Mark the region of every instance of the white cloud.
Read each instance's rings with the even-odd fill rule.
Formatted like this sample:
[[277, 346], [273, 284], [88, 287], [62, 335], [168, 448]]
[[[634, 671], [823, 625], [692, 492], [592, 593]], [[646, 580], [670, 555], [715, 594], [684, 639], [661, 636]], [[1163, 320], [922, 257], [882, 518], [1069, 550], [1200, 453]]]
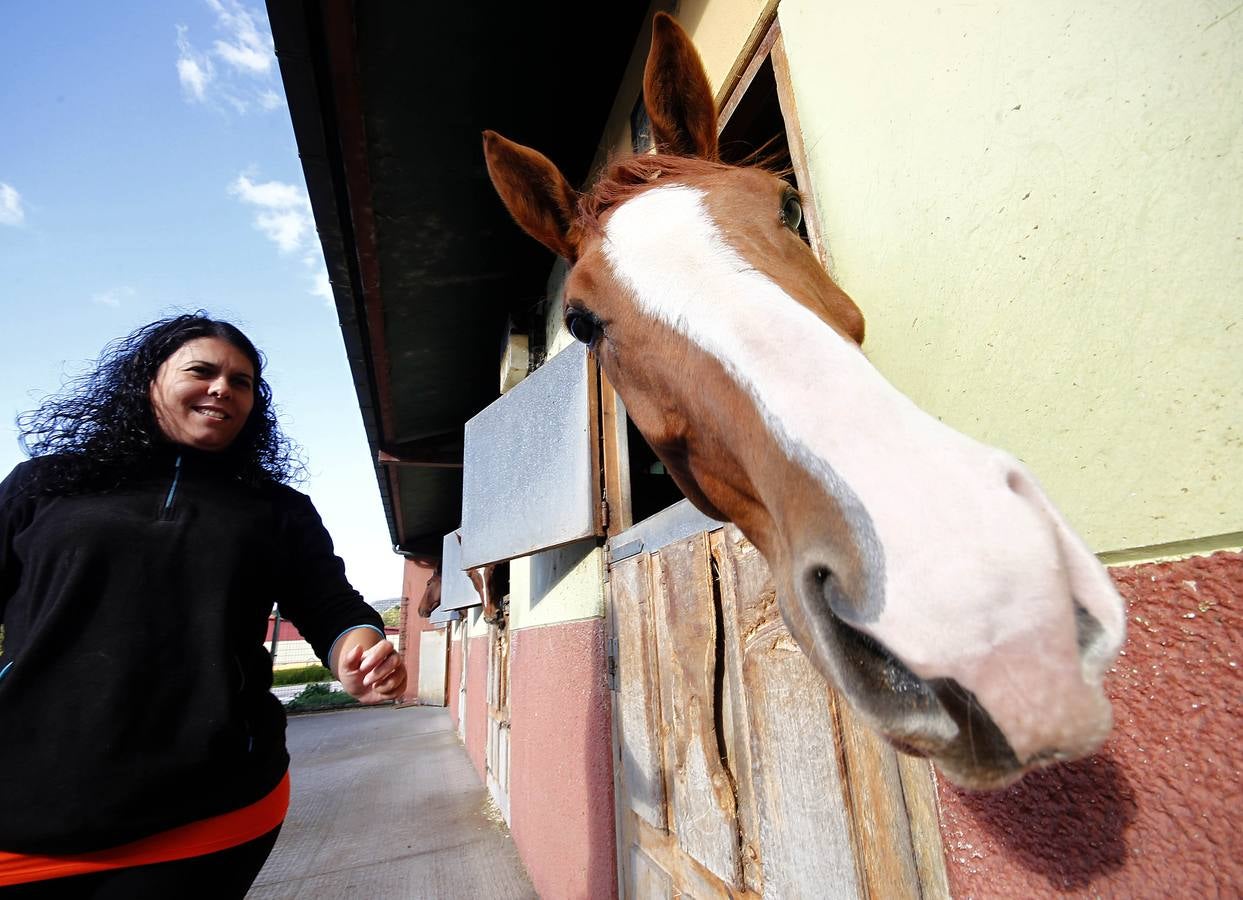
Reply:
[[183, 25], [177, 25], [177, 43], [179, 54], [176, 64], [179, 80], [188, 98], [196, 102], [203, 102], [206, 98], [208, 85], [215, 79], [214, 65], [206, 55], [196, 52], [186, 37], [187, 27]]
[[215, 28], [224, 36], [214, 41], [209, 51], [199, 50], [190, 42], [188, 26], [177, 25], [178, 58], [176, 65], [179, 79], [190, 102], [209, 102], [226, 105], [239, 114], [244, 114], [252, 109], [274, 110], [284, 105], [283, 95], [277, 90], [274, 43], [263, 12], [247, 8], [236, 0], [205, 0], [216, 16]]
[[124, 300], [133, 297], [136, 293], [133, 288], [126, 286], [120, 286], [96, 293], [90, 299], [92, 303], [118, 309]]
[[309, 245], [313, 243], [315, 233], [310, 204], [305, 192], [300, 186], [276, 181], [257, 183], [243, 173], [229, 187], [230, 193], [249, 205], [256, 207], [255, 226], [276, 244], [282, 253], [306, 252]]
[[274, 46], [272, 38], [266, 26], [261, 29], [256, 23], [255, 15], [235, 0], [208, 0], [208, 4], [217, 15], [217, 24], [232, 40], [217, 40], [214, 45], [217, 56], [238, 70], [253, 74], [266, 74], [271, 70], [274, 59]]
[[21, 226], [26, 218], [19, 192], [8, 183], [0, 183], [0, 225]]
[[276, 181], [257, 182], [248, 173], [242, 173], [230, 184], [228, 190], [230, 194], [254, 209], [254, 226], [274, 243], [282, 254], [300, 254], [303, 262], [311, 271], [310, 293], [332, 304], [333, 296], [323, 264], [310, 202], [303, 186]]
[[319, 269], [313, 277], [313, 285], [311, 289], [312, 294], [321, 298], [330, 305], [335, 303], [335, 299], [326, 269], [324, 269], [322, 261], [308, 256], [307, 262], [318, 265]]
[[305, 207], [309, 213], [309, 201], [304, 189], [298, 185], [273, 181], [256, 183], [243, 173], [231, 184], [230, 191], [244, 202], [270, 209], [283, 210], [293, 208]]

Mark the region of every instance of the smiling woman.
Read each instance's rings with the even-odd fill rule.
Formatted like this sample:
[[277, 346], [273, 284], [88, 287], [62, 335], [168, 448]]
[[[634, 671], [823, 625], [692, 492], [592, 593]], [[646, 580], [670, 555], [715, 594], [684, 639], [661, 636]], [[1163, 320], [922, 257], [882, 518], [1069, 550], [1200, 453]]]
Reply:
[[[0, 669], [0, 785], [6, 812], [0, 819], [0, 887], [17, 886], [15, 896], [163, 896], [181, 893], [227, 898], [243, 896], [275, 841], [289, 803], [283, 708], [270, 692], [273, 668], [263, 642], [272, 602], [301, 631], [346, 690], [365, 704], [395, 700], [405, 688], [405, 666], [385, 636], [379, 615], [354, 590], [310, 499], [285, 484], [299, 469], [275, 418], [260, 352], [238, 328], [200, 313], [156, 321], [108, 347], [95, 370], [20, 420], [29, 455], [0, 486], [0, 622], [6, 631]], [[89, 684], [101, 702], [66, 706], [64, 700]]]
[[[243, 332], [228, 322], [213, 320], [202, 311], [155, 321], [106, 346], [94, 369], [69, 383], [61, 394], [19, 418], [20, 437], [27, 453], [42, 460], [38, 473], [41, 489], [65, 494], [110, 489], [157, 449], [171, 443], [224, 453], [236, 476], [250, 485], [298, 481], [302, 466], [275, 418], [270, 387], [262, 376], [264, 357]], [[226, 415], [229, 428], [207, 431], [210, 416], [223, 423]]]
[[238, 347], [221, 338], [207, 337], [188, 341], [161, 365], [150, 387], [150, 401], [156, 422], [162, 433], [177, 443], [208, 451], [217, 451], [227, 448], [239, 434], [254, 404], [255, 365]]

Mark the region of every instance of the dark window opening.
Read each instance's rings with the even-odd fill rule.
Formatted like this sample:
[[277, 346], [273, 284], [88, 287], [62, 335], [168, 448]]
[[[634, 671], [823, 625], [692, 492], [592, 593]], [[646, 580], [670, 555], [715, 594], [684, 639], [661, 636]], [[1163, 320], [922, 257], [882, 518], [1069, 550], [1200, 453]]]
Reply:
[[632, 151], [637, 154], [649, 152], [653, 144], [650, 118], [641, 93], [630, 113], [631, 143]]
[[[794, 170], [785, 123], [781, 110], [772, 59], [769, 55], [758, 68], [718, 137], [722, 161], [736, 165], [760, 165], [779, 174], [797, 189], [798, 185]], [[799, 230], [804, 241], [808, 241], [805, 218]]]
[[682, 500], [684, 496], [663, 465], [629, 418], [626, 424], [630, 471], [632, 521], [638, 522]]

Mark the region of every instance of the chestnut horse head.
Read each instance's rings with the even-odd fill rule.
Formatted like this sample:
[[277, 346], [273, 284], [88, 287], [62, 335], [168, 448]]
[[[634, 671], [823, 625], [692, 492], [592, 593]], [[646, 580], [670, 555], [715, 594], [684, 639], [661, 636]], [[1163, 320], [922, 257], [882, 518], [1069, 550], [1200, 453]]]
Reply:
[[951, 779], [970, 787], [1000, 787], [1041, 763], [1086, 755], [1101, 744], [1112, 722], [1101, 682], [1124, 637], [1124, 608], [1105, 571], [1017, 460], [949, 429], [896, 391], [862, 355], [863, 316], [799, 237], [800, 197], [788, 183], [761, 169], [727, 166], [718, 161], [715, 112], [709, 84], [691, 41], [671, 18], [657, 15], [644, 81], [645, 100], [661, 152], [615, 162], [588, 193], [580, 196], [546, 157], [487, 131], [483, 140], [492, 181], [517, 224], [571, 264], [562, 312], [569, 332], [591, 347], [634, 422], [691, 502], [711, 517], [733, 520], [770, 563], [785, 624], [813, 662], [868, 722], [900, 749], [932, 757]]
[[480, 598], [482, 607], [482, 617], [485, 623], [504, 627], [504, 606], [503, 602], [508, 591], [509, 579], [509, 569], [507, 561], [466, 570], [467, 575]]
[[434, 571], [426, 584], [423, 595], [419, 602], [417, 612], [420, 617], [427, 618], [439, 607], [441, 600], [442, 572], [439, 561]]

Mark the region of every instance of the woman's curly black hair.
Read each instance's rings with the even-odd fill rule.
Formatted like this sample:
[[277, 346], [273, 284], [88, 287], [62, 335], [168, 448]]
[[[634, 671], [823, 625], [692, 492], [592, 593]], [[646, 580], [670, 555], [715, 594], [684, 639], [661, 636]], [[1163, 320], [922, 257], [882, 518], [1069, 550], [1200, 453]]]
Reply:
[[93, 370], [68, 382], [60, 394], [50, 397], [37, 409], [17, 417], [21, 445], [28, 455], [43, 460], [36, 473], [36, 490], [41, 493], [68, 494], [110, 489], [141, 471], [167, 444], [152, 412], [148, 389], [163, 362], [185, 343], [198, 338], [215, 337], [228, 341], [250, 360], [255, 371], [254, 405], [238, 437], [219, 456], [240, 480], [255, 486], [299, 480], [304, 468], [290, 440], [280, 430], [272, 403], [271, 388], [261, 376], [265, 361], [262, 354], [238, 327], [199, 311], [158, 320], [106, 345]]

